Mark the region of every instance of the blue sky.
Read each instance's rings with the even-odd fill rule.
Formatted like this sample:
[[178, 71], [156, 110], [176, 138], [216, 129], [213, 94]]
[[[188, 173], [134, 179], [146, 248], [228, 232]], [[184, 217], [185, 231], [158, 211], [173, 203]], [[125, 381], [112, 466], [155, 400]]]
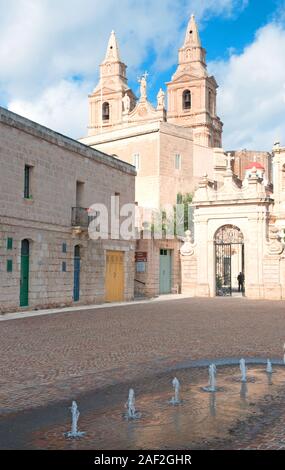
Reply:
[[[250, 0], [245, 3], [241, 2], [236, 2], [236, 8], [229, 14], [223, 14], [216, 16], [201, 18], [199, 22], [199, 31], [203, 47], [207, 49], [207, 61], [227, 60], [233, 52], [241, 54], [246, 46], [250, 45], [254, 40], [256, 31], [268, 24], [275, 18], [279, 9], [285, 2], [278, 0]], [[161, 73], [155, 74], [161, 83], [167, 82], [176, 69], [176, 62], [170, 67]], [[155, 53], [150, 49], [148, 58], [144, 63], [142, 69], [152, 70], [155, 69]], [[155, 83], [149, 91], [150, 99], [155, 101], [156, 94]], [[184, 34], [189, 17], [189, 12], [187, 17], [181, 24], [181, 29]], [[130, 83], [134, 88], [138, 88], [136, 83], [130, 79]], [[175, 49], [183, 44], [176, 42]], [[188, 5], [192, 2], [183, 2]]]
[[98, 67], [104, 56], [110, 32], [114, 28], [118, 39], [122, 58], [128, 66], [129, 85], [138, 93], [137, 75], [149, 70], [149, 99], [153, 102], [160, 87], [165, 88], [165, 82], [169, 81], [176, 67], [178, 49], [182, 44], [188, 19], [193, 12], [198, 22], [202, 44], [206, 48], [209, 73], [214, 74], [219, 85], [218, 112], [224, 122], [224, 148], [245, 148], [270, 150], [275, 139], [285, 141], [285, 0], [120, 0], [59, 0], [0, 0], [0, 104], [12, 110], [75, 138], [85, 135], [88, 117], [87, 95], [95, 86], [98, 79]]

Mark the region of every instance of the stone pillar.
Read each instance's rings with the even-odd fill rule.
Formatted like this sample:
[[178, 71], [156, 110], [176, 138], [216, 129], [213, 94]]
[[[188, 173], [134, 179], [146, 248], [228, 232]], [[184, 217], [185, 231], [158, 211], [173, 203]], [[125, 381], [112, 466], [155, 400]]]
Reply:
[[284, 299], [285, 299], [285, 254], [283, 253], [280, 260], [280, 276], [281, 294], [281, 298]]
[[197, 296], [204, 297], [209, 297], [210, 295], [209, 283], [208, 274], [208, 267], [209, 263], [213, 263], [212, 257], [208, 259], [209, 250], [208, 249], [208, 220], [204, 221], [198, 221], [195, 224], [195, 228], [197, 235], [197, 240], [199, 240], [199, 249], [197, 249]]
[[267, 299], [277, 300], [281, 300], [283, 296], [284, 275], [285, 275], [284, 269], [285, 269], [284, 261], [285, 261], [282, 255], [284, 250], [284, 247], [279, 236], [279, 229], [272, 224], [269, 228], [269, 240], [267, 243], [267, 251], [266, 255], [263, 260], [264, 280], [264, 297]]
[[184, 294], [195, 297], [197, 290], [197, 259], [195, 255], [195, 245], [192, 241], [191, 236], [191, 232], [189, 229], [186, 233], [186, 237], [184, 240], [184, 244], [180, 250], [181, 272], [181, 293]]

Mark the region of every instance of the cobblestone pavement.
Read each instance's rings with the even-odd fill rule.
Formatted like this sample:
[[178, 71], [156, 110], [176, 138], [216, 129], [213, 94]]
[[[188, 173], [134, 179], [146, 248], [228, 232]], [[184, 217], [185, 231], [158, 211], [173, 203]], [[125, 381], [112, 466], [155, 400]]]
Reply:
[[259, 357], [282, 358], [285, 339], [285, 302], [253, 301], [241, 298], [201, 299], [196, 298], [108, 308], [64, 314], [7, 321], [1, 323], [0, 330], [1, 359], [0, 388], [0, 414], [5, 414], [55, 401], [74, 398], [81, 393], [107, 385], [161, 372], [186, 360], [239, 357]]

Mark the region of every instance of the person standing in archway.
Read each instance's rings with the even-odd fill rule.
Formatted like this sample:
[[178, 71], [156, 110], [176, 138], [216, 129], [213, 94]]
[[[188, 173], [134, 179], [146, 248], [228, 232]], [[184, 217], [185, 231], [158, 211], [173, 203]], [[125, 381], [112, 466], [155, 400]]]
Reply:
[[244, 282], [245, 278], [243, 273], [241, 271], [237, 277], [238, 283], [238, 290], [239, 292], [243, 292], [244, 290]]

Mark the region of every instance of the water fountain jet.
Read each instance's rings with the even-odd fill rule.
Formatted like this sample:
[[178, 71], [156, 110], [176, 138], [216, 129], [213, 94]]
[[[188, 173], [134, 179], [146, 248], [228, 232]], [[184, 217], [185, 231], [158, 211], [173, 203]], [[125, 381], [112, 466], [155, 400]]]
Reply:
[[247, 370], [246, 366], [245, 361], [244, 359], [241, 359], [240, 362], [241, 379], [242, 382], [247, 382]]
[[80, 415], [76, 401], [73, 401], [72, 404], [71, 408], [72, 420], [72, 427], [70, 432], [65, 433], [66, 437], [71, 438], [79, 438], [85, 435], [85, 432], [79, 432], [77, 428], [78, 427], [78, 423], [79, 415]]
[[212, 392], [216, 392], [217, 391], [216, 386], [216, 366], [215, 364], [211, 364], [209, 367], [209, 386], [207, 387], [203, 387], [204, 391]]
[[127, 409], [126, 418], [129, 419], [138, 419], [141, 417], [141, 413], [137, 412], [135, 406], [135, 396], [134, 389], [129, 389], [129, 394], [128, 399], [125, 405], [125, 406]]
[[267, 359], [267, 364], [266, 371], [268, 374], [272, 374], [273, 373], [272, 364], [270, 360], [271, 359]]
[[170, 402], [171, 403], [175, 405], [181, 403], [181, 401], [179, 397], [180, 385], [180, 384], [179, 380], [175, 377], [172, 382], [172, 383], [174, 390], [174, 398], [173, 396]]

